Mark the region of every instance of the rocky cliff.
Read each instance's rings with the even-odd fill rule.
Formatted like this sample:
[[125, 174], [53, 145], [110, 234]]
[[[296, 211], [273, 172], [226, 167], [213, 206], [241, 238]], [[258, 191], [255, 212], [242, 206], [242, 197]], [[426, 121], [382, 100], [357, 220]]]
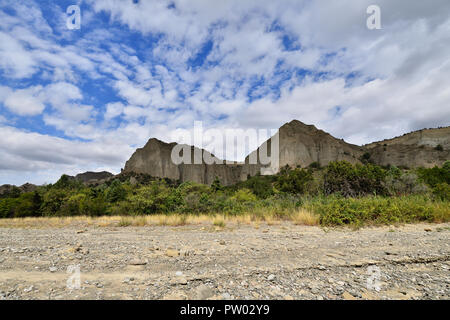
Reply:
[[[344, 160], [353, 163], [360, 162], [359, 158], [365, 153], [364, 148], [350, 144], [338, 139], [323, 131], [318, 129], [313, 125], [307, 125], [297, 120], [294, 120], [283, 125], [279, 130], [277, 134], [279, 143], [279, 166], [283, 167], [287, 165], [291, 167], [306, 167], [313, 163], [317, 163], [321, 165], [326, 165], [330, 162]], [[272, 137], [246, 158], [246, 162], [252, 155], [259, 154], [260, 148], [268, 148], [266, 150], [271, 150], [271, 145], [274, 137]]]
[[[156, 177], [163, 177], [180, 181], [193, 181], [201, 183], [211, 184], [217, 176], [223, 185], [229, 185], [246, 179], [261, 172], [266, 167], [259, 157], [261, 148], [269, 157], [273, 141], [278, 140], [279, 163], [275, 167], [279, 168], [287, 165], [291, 167], [307, 167], [313, 163], [317, 163], [323, 166], [332, 161], [346, 160], [352, 163], [360, 163], [362, 156], [368, 157], [373, 162], [380, 165], [392, 165], [410, 167], [430, 167], [441, 164], [450, 158], [450, 127], [435, 129], [420, 130], [403, 136], [363, 146], [352, 145], [334, 137], [312, 125], [307, 125], [297, 120], [293, 120], [281, 127], [276, 135], [265, 142], [256, 150], [247, 156], [244, 163], [222, 164], [207, 164], [203, 160], [198, 164], [194, 164], [194, 153], [207, 154], [212, 159], [222, 162], [207, 151], [190, 146], [186, 146], [191, 153], [190, 164], [176, 164], [171, 160], [172, 149], [176, 146], [181, 147], [175, 143], [166, 143], [154, 138], [150, 139], [144, 147], [137, 149], [130, 159], [125, 164], [124, 173], [131, 172], [147, 174]], [[257, 159], [256, 164], [250, 164], [252, 158]]]
[[411, 168], [418, 167], [427, 167], [440, 166], [446, 161], [450, 159], [450, 127], [445, 127], [441, 128], [424, 129], [405, 134], [402, 136], [373, 143], [363, 146], [371, 156], [370, 159], [375, 163], [381, 165], [393, 165]]
[[200, 183], [211, 184], [217, 176], [223, 185], [229, 185], [246, 179], [248, 175], [256, 175], [260, 166], [239, 163], [227, 164], [206, 164], [203, 159], [197, 165], [194, 161], [194, 157], [195, 153], [205, 154], [217, 162], [223, 162], [207, 151], [191, 146], [187, 146], [191, 153], [190, 163], [175, 164], [171, 159], [172, 149], [178, 144], [174, 143], [166, 143], [152, 137], [143, 148], [138, 148], [126, 163], [122, 173], [127, 173], [131, 172], [147, 174], [156, 177], [162, 177], [184, 182], [185, 181], [194, 181]]

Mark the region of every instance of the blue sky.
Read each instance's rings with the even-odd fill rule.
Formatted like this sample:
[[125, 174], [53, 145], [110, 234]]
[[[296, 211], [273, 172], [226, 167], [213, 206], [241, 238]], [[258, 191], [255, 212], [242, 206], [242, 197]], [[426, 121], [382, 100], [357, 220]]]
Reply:
[[[205, 128], [277, 128], [293, 118], [311, 124], [351, 143], [362, 144], [426, 127], [449, 125], [450, 113], [449, 71], [450, 67], [450, 4], [447, 0], [421, 1], [380, 1], [382, 30], [369, 30], [366, 26], [367, 8], [373, 1], [344, 0], [339, 2], [290, 0], [274, 1], [142, 0], [22, 1], [0, 0], [0, 183], [53, 182], [63, 173], [73, 174], [87, 170], [107, 170], [117, 173], [134, 150], [153, 136], [168, 142], [177, 130], [192, 128], [194, 121], [202, 121]], [[66, 7], [76, 4], [81, 8], [81, 30], [68, 30]]]

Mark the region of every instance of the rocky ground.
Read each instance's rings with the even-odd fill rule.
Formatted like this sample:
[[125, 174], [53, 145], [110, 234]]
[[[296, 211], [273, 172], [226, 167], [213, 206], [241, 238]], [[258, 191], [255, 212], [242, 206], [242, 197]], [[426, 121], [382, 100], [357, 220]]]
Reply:
[[[174, 227], [92, 227], [80, 230], [76, 227], [45, 229], [30, 229], [0, 228], [0, 299], [450, 299], [450, 224], [421, 224], [392, 227], [365, 228], [360, 230], [338, 229], [327, 230], [316, 227], [297, 226], [287, 223], [273, 226], [227, 226], [223, 229], [206, 225]], [[77, 264], [80, 270], [79, 289], [77, 285]]]

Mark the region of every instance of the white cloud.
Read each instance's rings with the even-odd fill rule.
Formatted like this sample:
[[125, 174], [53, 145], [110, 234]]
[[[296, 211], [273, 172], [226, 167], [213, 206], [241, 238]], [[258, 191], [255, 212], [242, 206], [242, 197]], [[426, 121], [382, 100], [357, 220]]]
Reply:
[[[2, 147], [2, 161], [0, 165], [0, 177], [5, 174], [16, 171], [23, 172], [51, 172], [53, 177], [58, 177], [63, 173], [76, 173], [88, 168], [93, 168], [107, 165], [117, 173], [121, 165], [131, 154], [132, 150], [128, 145], [110, 140], [104, 141], [89, 142], [71, 141], [56, 137], [36, 133], [28, 132], [8, 126], [0, 126], [0, 144]], [[46, 181], [39, 181], [31, 178], [30, 182], [42, 183]]]
[[[24, 80], [21, 87], [0, 86], [0, 101], [10, 111], [22, 116], [41, 114], [45, 124], [62, 131], [66, 136], [92, 141], [84, 146], [108, 144], [129, 148], [143, 145], [148, 138], [156, 137], [169, 141], [171, 130], [192, 127], [194, 120], [203, 120], [206, 127], [242, 127], [275, 128], [294, 118], [312, 124], [355, 143], [363, 143], [400, 134], [409, 130], [448, 124], [450, 117], [450, 81], [448, 76], [450, 69], [450, 1], [444, 0], [421, 2], [379, 0], [377, 4], [381, 7], [382, 30], [366, 29], [366, 9], [371, 0], [353, 1], [349, 0], [320, 2], [293, 0], [278, 1], [260, 0], [211, 1], [207, 0], [174, 0], [171, 7], [163, 0], [146, 1], [90, 0], [93, 10], [86, 9], [87, 18], [83, 36], [79, 39], [56, 24], [56, 29], [61, 35], [56, 36], [33, 1], [17, 4], [17, 17], [0, 10], [0, 74], [7, 80]], [[24, 157], [21, 149], [9, 149], [6, 162], [41, 172], [44, 168], [39, 153]], [[119, 96], [96, 106], [90, 91], [82, 92], [83, 84], [99, 79]], [[145, 36], [156, 36], [147, 49], [127, 47], [121, 37], [128, 35], [126, 27]], [[119, 29], [111, 22], [109, 28], [95, 29], [95, 13], [110, 13], [112, 22], [121, 24]], [[202, 66], [191, 66], [189, 62], [196, 58], [207, 41], [212, 41], [212, 47]], [[34, 139], [64, 148], [72, 147], [72, 142], [49, 141], [47, 135], [37, 135]], [[102, 167], [102, 163], [94, 163], [82, 152], [81, 160], [75, 157], [80, 166]], [[46, 84], [26, 86], [31, 76], [38, 75]], [[284, 35], [289, 37], [292, 48], [285, 50]], [[70, 162], [69, 167], [57, 167], [61, 170], [72, 170], [78, 164]], [[120, 166], [117, 158], [108, 165]], [[11, 0], [5, 0], [8, 7], [16, 3]], [[12, 133], [17, 136], [25, 133], [20, 131]], [[62, 9], [55, 6], [53, 11], [58, 12]]]
[[0, 88], [0, 101], [12, 112], [18, 115], [25, 116], [31, 116], [39, 114], [44, 110], [45, 106], [41, 100], [39, 99], [38, 95], [42, 88], [41, 86], [36, 86], [25, 89], [13, 90], [9, 88], [5, 87]]

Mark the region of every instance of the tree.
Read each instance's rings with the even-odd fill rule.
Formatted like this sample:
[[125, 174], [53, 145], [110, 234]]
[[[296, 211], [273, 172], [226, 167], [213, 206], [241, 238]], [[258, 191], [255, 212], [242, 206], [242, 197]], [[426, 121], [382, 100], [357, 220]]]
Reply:
[[114, 180], [111, 184], [106, 190], [106, 200], [111, 203], [114, 203], [125, 199], [127, 194], [126, 190], [123, 186], [121, 182], [118, 180]]

